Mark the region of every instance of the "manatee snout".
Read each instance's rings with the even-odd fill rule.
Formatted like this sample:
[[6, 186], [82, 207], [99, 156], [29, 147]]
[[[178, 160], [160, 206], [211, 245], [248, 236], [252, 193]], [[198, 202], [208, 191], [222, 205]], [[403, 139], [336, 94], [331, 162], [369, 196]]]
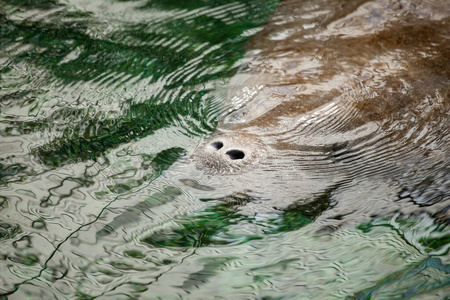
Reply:
[[[242, 148], [244, 147], [239, 147], [239, 145], [233, 145], [228, 140], [225, 150], [222, 150], [225, 146], [223, 142], [219, 140], [211, 142], [207, 147], [209, 147], [213, 149], [213, 150], [208, 152], [216, 152], [216, 155], [223, 156], [224, 156], [222, 159], [240, 160], [245, 158], [245, 154], [244, 150], [238, 149], [236, 148]], [[232, 148], [234, 149], [229, 149]]]
[[194, 152], [193, 157], [196, 167], [210, 174], [233, 174], [243, 172], [251, 169], [259, 163], [264, 157], [266, 153], [266, 148], [262, 141], [253, 135], [242, 133], [225, 134], [216, 134], [199, 146]]

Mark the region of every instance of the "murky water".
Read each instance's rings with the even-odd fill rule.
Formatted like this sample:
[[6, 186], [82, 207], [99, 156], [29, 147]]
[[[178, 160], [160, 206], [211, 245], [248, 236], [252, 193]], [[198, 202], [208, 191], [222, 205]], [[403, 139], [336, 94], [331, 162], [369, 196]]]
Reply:
[[[342, 0], [170, 1], [0, 0], [0, 294], [7, 299], [369, 299], [446, 299], [450, 293], [449, 237], [450, 169], [450, 6], [443, 1], [346, 1]], [[236, 148], [227, 153], [229, 142]], [[229, 156], [225, 162], [217, 153]]]

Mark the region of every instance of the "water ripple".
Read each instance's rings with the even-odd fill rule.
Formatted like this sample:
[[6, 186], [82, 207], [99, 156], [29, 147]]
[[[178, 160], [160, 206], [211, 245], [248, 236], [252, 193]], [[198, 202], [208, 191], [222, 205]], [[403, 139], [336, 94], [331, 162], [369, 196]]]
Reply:
[[[450, 143], [448, 87], [448, 9], [439, 9], [440, 1], [346, 1], [340, 0], [284, 1], [261, 28], [278, 1], [193, 1], [151, 0], [127, 1], [12, 1], [0, 0], [0, 273], [0, 295], [21, 298], [160, 298], [207, 299], [214, 297], [231, 299], [320, 298], [384, 298], [445, 296], [449, 286], [448, 233], [450, 191]], [[245, 173], [210, 175], [194, 167], [190, 153], [218, 126], [223, 132], [254, 135], [263, 140], [268, 149], [257, 166]]]

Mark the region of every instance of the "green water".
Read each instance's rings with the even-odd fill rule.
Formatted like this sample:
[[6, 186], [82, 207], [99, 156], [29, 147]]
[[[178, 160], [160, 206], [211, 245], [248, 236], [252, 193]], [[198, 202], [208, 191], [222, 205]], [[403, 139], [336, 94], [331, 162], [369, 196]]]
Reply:
[[[260, 30], [279, 2], [270, 0], [200, 1], [151, 0], [147, 1], [80, 0], [60, 1], [0, 1], [0, 294], [3, 299], [339, 299], [347, 298], [374, 299], [445, 299], [450, 292], [450, 270], [448, 264], [448, 228], [428, 216], [399, 216], [377, 219], [332, 233], [322, 232], [312, 225], [319, 213], [333, 205], [329, 189], [307, 205], [295, 207], [283, 213], [252, 216], [239, 212], [239, 205], [252, 201], [247, 195], [219, 196], [183, 172], [185, 160], [202, 139], [213, 133], [218, 121], [233, 107], [224, 96], [228, 80], [245, 65], [246, 41]], [[181, 184], [187, 177], [196, 185], [197, 194]]]

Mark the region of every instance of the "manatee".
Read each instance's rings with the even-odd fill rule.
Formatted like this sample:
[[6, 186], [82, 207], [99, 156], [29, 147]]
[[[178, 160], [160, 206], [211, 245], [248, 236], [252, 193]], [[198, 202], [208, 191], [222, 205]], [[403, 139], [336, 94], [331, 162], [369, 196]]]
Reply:
[[[311, 203], [326, 194], [328, 203], [317, 221], [337, 226], [347, 222], [357, 223], [372, 217], [387, 216], [396, 213], [410, 214], [429, 213], [443, 220], [448, 219], [448, 206], [450, 202], [450, 130], [449, 124], [450, 66], [450, 8], [446, 1], [301, 1], [289, 0], [283, 2], [262, 30], [249, 41], [244, 65], [230, 81], [228, 88], [228, 105], [233, 108], [218, 124], [216, 132], [194, 150], [191, 161], [202, 174], [199, 179], [214, 185], [218, 194], [244, 194], [253, 199], [242, 204], [241, 210], [248, 213], [284, 211]], [[325, 14], [316, 14], [320, 2], [334, 2], [336, 9]]]
[[[154, 195], [163, 202], [174, 201], [181, 193], [189, 193], [193, 198], [219, 200], [244, 215], [271, 219], [274, 214], [287, 216], [289, 230], [305, 224], [295, 216], [301, 213], [324, 229], [335, 229], [347, 225], [356, 225], [374, 218], [401, 214], [406, 215], [426, 213], [444, 222], [448, 222], [450, 197], [450, 78], [450, 6], [443, 1], [353, 1], [335, 0], [305, 1], [287, 0], [282, 2], [260, 32], [250, 39], [242, 66], [223, 90], [227, 96], [219, 95], [224, 111], [215, 132], [198, 145], [187, 158], [172, 165], [163, 175], [162, 185], [171, 182], [177, 187], [158, 187], [158, 182], [151, 183], [164, 191], [170, 191], [167, 196]], [[152, 209], [152, 205], [144, 203], [131, 208], [99, 232], [98, 236], [109, 234], [127, 219], [135, 220], [134, 211]], [[149, 242], [163, 238], [163, 233], [148, 237]], [[324, 13], [321, 3], [336, 10]], [[224, 216], [230, 213], [225, 207]], [[180, 208], [181, 215], [187, 210]]]

